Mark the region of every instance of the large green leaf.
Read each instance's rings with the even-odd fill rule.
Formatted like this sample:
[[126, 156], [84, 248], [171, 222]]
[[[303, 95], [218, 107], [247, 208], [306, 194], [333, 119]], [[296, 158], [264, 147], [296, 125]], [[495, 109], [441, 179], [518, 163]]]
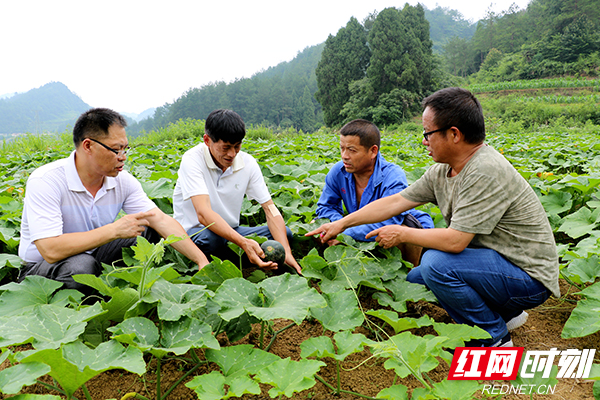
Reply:
[[185, 317], [178, 321], [167, 321], [163, 323], [163, 327], [161, 331], [162, 336], [160, 342], [161, 348], [157, 349], [167, 352], [172, 352], [178, 355], [184, 354], [192, 348], [208, 348], [217, 349], [221, 347], [212, 333], [211, 327], [207, 324], [194, 318], [187, 318]]
[[476, 380], [465, 380], [461, 381], [457, 380], [444, 380], [433, 385], [433, 394], [440, 399], [463, 400], [471, 400], [475, 398], [475, 393], [483, 388], [483, 384], [478, 383]]
[[[361, 352], [365, 346], [374, 344], [374, 342], [368, 339], [363, 334], [354, 334], [350, 331], [343, 331], [335, 334], [332, 341], [329, 337], [323, 336], [310, 338], [306, 340], [300, 345], [302, 358], [313, 357], [323, 358], [324, 357], [329, 357], [339, 361], [343, 361], [350, 354]], [[333, 340], [336, 347], [333, 346]]]
[[199, 399], [206, 400], [215, 400], [232, 398], [233, 397], [238, 398], [245, 394], [251, 394], [258, 395], [262, 392], [257, 382], [246, 376], [225, 377], [217, 371], [214, 371], [209, 374], [204, 374], [196, 377], [184, 385], [195, 391]]
[[95, 376], [105, 371], [113, 369], [123, 369], [140, 375], [145, 373], [146, 365], [140, 351], [133, 347], [126, 348], [115, 341], [104, 342], [95, 349], [90, 349], [80, 341], [65, 345], [60, 349], [49, 349], [37, 351], [23, 358], [20, 363], [43, 363], [49, 365], [51, 369], [49, 373], [60, 385], [69, 397], [82, 385]]
[[403, 385], [394, 385], [390, 387], [385, 389], [384, 389], [377, 394], [376, 398], [386, 399], [393, 400], [410, 400], [408, 393], [407, 394], [408, 388]]
[[421, 337], [413, 335], [409, 332], [403, 332], [394, 336], [383, 342], [373, 344], [371, 347], [375, 356], [389, 358], [383, 365], [388, 369], [394, 369], [397, 375], [404, 378], [416, 371], [417, 373], [428, 372], [435, 368], [439, 363], [436, 357], [440, 356], [442, 351], [441, 346], [448, 338], [428, 335]]
[[186, 385], [197, 393], [200, 399], [226, 399], [232, 397], [239, 397], [246, 393], [255, 394], [260, 394], [261, 390], [257, 382], [253, 381], [249, 376], [281, 359], [275, 355], [256, 348], [250, 345], [239, 345], [222, 348], [218, 350], [207, 349], [205, 353], [207, 360], [218, 364], [222, 371], [222, 374], [216, 371], [196, 377]]
[[195, 284], [204, 285], [210, 290], [214, 292], [225, 280], [235, 278], [242, 278], [242, 273], [239, 268], [235, 266], [232, 262], [228, 260], [222, 261], [217, 258], [213, 257], [213, 261], [196, 273], [192, 278], [191, 283]]
[[[162, 265], [164, 266], [147, 269], [147, 272], [145, 288], [147, 290], [160, 278], [171, 281], [179, 277], [180, 275], [177, 271], [173, 269], [171, 265]], [[119, 278], [138, 286], [140, 283], [142, 275], [142, 267], [132, 267], [127, 269], [119, 269], [111, 273], [111, 277]]]
[[146, 351], [159, 346], [159, 340], [160, 336], [157, 326], [150, 320], [143, 317], [133, 317], [126, 319], [122, 322], [108, 329], [113, 334], [112, 338], [120, 342], [137, 347], [142, 351]]
[[600, 208], [598, 208], [593, 211], [586, 207], [582, 207], [576, 212], [565, 217], [563, 223], [558, 230], [567, 234], [572, 238], [576, 239], [588, 233], [598, 226], [600, 222]]
[[597, 255], [592, 255], [591, 257], [574, 259], [568, 266], [562, 270], [564, 274], [566, 274], [568, 278], [579, 284], [594, 282], [600, 275], [600, 257]]
[[61, 400], [63, 399], [59, 396], [49, 395], [27, 394], [18, 394], [20, 395], [13, 396], [12, 395], [11, 400]]
[[10, 254], [2, 253], [0, 256], [0, 281], [8, 272], [8, 268], [12, 268], [16, 269], [20, 267], [21, 263], [21, 258], [14, 254]]
[[573, 197], [569, 192], [563, 191], [554, 190], [546, 196], [541, 196], [540, 200], [544, 208], [547, 213], [553, 215], [557, 215], [566, 211], [570, 210], [573, 202], [571, 198]]
[[464, 343], [472, 339], [487, 339], [491, 338], [490, 334], [484, 330], [476, 326], [471, 326], [463, 324], [450, 324], [434, 322], [433, 326], [436, 332], [442, 337], [447, 338], [443, 344], [443, 347], [448, 348], [454, 348], [464, 346]]
[[218, 364], [225, 376], [231, 377], [254, 374], [258, 371], [281, 359], [279, 357], [271, 353], [255, 348], [250, 345], [235, 345], [221, 348], [217, 350], [207, 349], [205, 353], [207, 360]]
[[314, 377], [322, 366], [327, 365], [321, 361], [311, 360], [292, 361], [288, 358], [276, 362], [258, 371], [255, 378], [259, 381], [273, 386], [269, 391], [269, 395], [273, 398], [283, 395], [290, 397], [296, 392], [300, 392], [308, 389], [314, 386], [316, 382]]
[[392, 281], [385, 283], [385, 287], [391, 291], [392, 295], [385, 293], [375, 293], [372, 297], [378, 300], [379, 304], [385, 307], [388, 306], [397, 311], [403, 313], [407, 311], [406, 302], [409, 301], [416, 302], [420, 300], [425, 300], [431, 302], [436, 302], [437, 300], [434, 294], [423, 285], [412, 283], [401, 278], [397, 278]]
[[424, 326], [431, 326], [434, 322], [429, 316], [425, 315], [418, 319], [412, 318], [400, 318], [397, 312], [392, 311], [383, 309], [379, 309], [375, 310], [370, 310], [365, 313], [367, 314], [381, 319], [390, 325], [394, 329], [395, 333], [398, 333], [406, 330], [423, 327]]
[[102, 278], [87, 274], [88, 275], [73, 275], [75, 281], [85, 284], [95, 289], [100, 293], [111, 298], [108, 302], [101, 301], [102, 308], [108, 312], [97, 319], [100, 321], [106, 321], [121, 322], [124, 318], [128, 310], [135, 305], [139, 298], [139, 293], [134, 289], [129, 287], [123, 288], [109, 286]]
[[325, 300], [315, 289], [308, 286], [308, 281], [301, 276], [289, 274], [284, 274], [264, 280], [259, 284], [265, 299], [265, 307], [257, 307], [249, 306], [248, 312], [258, 318], [264, 320], [270, 320], [278, 318], [283, 318], [292, 320], [299, 325], [309, 313], [309, 309], [326, 307], [327, 303]]
[[173, 181], [163, 177], [154, 181], [150, 181], [140, 180], [140, 182], [144, 191], [150, 199], [163, 198], [171, 198], [173, 194], [173, 187], [174, 189]]
[[17, 318], [5, 317], [0, 317], [0, 347], [26, 343], [30, 343], [37, 349], [59, 348], [61, 344], [73, 342], [84, 332], [87, 321], [103, 313], [102, 307], [97, 302], [95, 305], [76, 310], [54, 305], [34, 305], [30, 312]]
[[586, 336], [594, 333], [600, 330], [600, 281], [576, 294], [586, 297], [577, 303], [576, 307], [572, 312], [563, 329], [561, 337], [566, 339]]
[[51, 368], [46, 364], [38, 362], [31, 362], [18, 364], [0, 371], [0, 393], [9, 394], [16, 394], [20, 392], [23, 386], [27, 386], [35, 384], [38, 378], [50, 372]]
[[383, 291], [385, 290], [381, 278], [385, 272], [378, 261], [372, 258], [365, 256], [360, 250], [346, 246], [340, 245], [327, 248], [324, 253], [325, 259], [321, 258], [314, 252], [303, 258], [301, 262], [303, 269], [303, 276], [310, 278], [315, 278], [320, 280], [320, 286], [323, 292], [332, 293], [348, 288], [356, 288], [362, 284]]
[[180, 355], [186, 353], [189, 349], [205, 347], [212, 348], [219, 348], [218, 342], [213, 336], [209, 325], [196, 319], [184, 317], [179, 321], [165, 321], [160, 332], [151, 320], [143, 317], [135, 317], [127, 319], [121, 323], [107, 330], [113, 332], [112, 338], [122, 343], [128, 344], [136, 347], [143, 351], [148, 351], [157, 357], [161, 358], [170, 352]]
[[261, 320], [270, 320], [278, 318], [290, 319], [299, 324], [309, 314], [309, 308], [326, 307], [326, 300], [313, 288], [309, 288], [306, 279], [297, 275], [285, 274], [267, 279], [256, 285], [242, 278], [229, 279], [222, 284], [216, 292], [213, 300], [222, 306], [220, 313], [221, 317], [226, 320], [230, 320], [239, 316], [245, 311]]
[[58, 306], [66, 306], [70, 301], [68, 295], [76, 300], [80, 300], [83, 296], [80, 292], [73, 290], [63, 290], [59, 296], [53, 297], [53, 295], [62, 285], [62, 283], [39, 276], [28, 276], [20, 284], [13, 282], [3, 285], [0, 290], [4, 292], [0, 295], [0, 314], [4, 317], [29, 313], [35, 305], [50, 304], [54, 304]]
[[310, 311], [312, 316], [318, 320], [322, 324], [324, 328], [333, 331], [339, 331], [354, 328], [362, 324], [364, 320], [364, 316], [362, 312], [359, 308], [356, 296], [351, 290], [343, 290], [336, 293], [324, 293], [323, 296], [327, 303], [327, 307], [321, 308], [311, 308]]
[[258, 286], [242, 278], [232, 278], [224, 282], [217, 290], [213, 299], [221, 308], [219, 314], [224, 320], [228, 321], [240, 316], [245, 312], [247, 307], [262, 306], [262, 300], [259, 294]]
[[192, 316], [194, 312], [206, 305], [208, 294], [204, 286], [185, 284], [175, 284], [162, 280], [158, 280], [152, 287], [149, 293], [141, 299], [144, 302], [151, 303], [158, 303], [157, 311], [160, 319], [168, 321], [177, 321], [183, 316]]

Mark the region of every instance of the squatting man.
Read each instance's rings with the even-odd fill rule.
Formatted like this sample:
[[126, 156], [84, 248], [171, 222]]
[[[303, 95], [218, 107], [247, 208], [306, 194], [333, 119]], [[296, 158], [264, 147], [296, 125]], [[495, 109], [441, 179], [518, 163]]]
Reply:
[[523, 310], [539, 306], [551, 295], [560, 296], [558, 258], [552, 230], [540, 201], [528, 183], [500, 153], [485, 143], [485, 127], [481, 104], [469, 91], [459, 88], [449, 88], [438, 91], [423, 100], [423, 144], [436, 164], [429, 168], [421, 178], [400, 193], [373, 202], [337, 221], [326, 224], [306, 235], [320, 235], [321, 242], [327, 242], [349, 227], [383, 221], [412, 208], [428, 203], [437, 204], [444, 218], [448, 228], [416, 229], [401, 225], [384, 226], [369, 233], [366, 237], [374, 237], [381, 246], [388, 248], [404, 243], [409, 243], [429, 249], [423, 254], [420, 265], [412, 269], [406, 278], [410, 282], [426, 285], [436, 296], [440, 304], [456, 322], [477, 326], [488, 332], [492, 338], [466, 343], [469, 347], [513, 346], [509, 330], [523, 324], [527, 316]]

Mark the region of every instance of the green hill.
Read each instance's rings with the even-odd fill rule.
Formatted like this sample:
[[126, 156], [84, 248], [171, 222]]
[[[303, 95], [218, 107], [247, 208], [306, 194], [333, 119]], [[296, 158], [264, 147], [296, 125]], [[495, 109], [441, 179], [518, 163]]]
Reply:
[[51, 82], [39, 88], [31, 90], [25, 93], [18, 94], [6, 99], [0, 99], [0, 133], [5, 136], [13, 134], [54, 132], [61, 131], [74, 124], [79, 115], [91, 107], [73, 93], [63, 84], [59, 82]]

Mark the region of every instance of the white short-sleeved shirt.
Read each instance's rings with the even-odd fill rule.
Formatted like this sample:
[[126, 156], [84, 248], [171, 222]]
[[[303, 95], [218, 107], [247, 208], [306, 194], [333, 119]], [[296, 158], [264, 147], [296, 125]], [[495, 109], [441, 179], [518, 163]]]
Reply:
[[197, 195], [209, 195], [212, 210], [219, 214], [232, 228], [238, 227], [243, 200], [246, 194], [250, 200], [256, 200], [260, 205], [272, 199], [269, 192], [258, 164], [252, 156], [242, 151], [237, 154], [232, 165], [223, 172], [214, 162], [206, 145], [202, 143], [189, 150], [183, 155], [173, 196], [174, 217], [183, 227], [187, 231], [192, 228], [200, 226], [196, 211], [190, 198]]
[[65, 233], [86, 232], [114, 222], [121, 209], [128, 214], [148, 211], [156, 207], [144, 192], [139, 182], [126, 171], [120, 172], [117, 177], [105, 177], [103, 185], [94, 198], [82, 184], [75, 165], [75, 151], [69, 157], [52, 162], [37, 169], [32, 173], [27, 182], [21, 228], [21, 236], [18, 255], [26, 262], [38, 262], [43, 259], [33, 242], [39, 239], [58, 236]]

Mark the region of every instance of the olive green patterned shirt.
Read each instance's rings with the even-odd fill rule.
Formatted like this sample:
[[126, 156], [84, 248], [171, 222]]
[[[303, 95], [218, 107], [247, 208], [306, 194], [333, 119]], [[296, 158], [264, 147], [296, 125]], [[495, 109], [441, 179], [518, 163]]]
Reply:
[[476, 234], [468, 247], [475, 248], [482, 247], [494, 250], [538, 280], [556, 296], [561, 297], [558, 282], [559, 271], [558, 258], [554, 237], [543, 206], [529, 184], [503, 156], [490, 146], [484, 145], [471, 158], [459, 174], [453, 177], [448, 176], [451, 168], [448, 164], [436, 164], [429, 168], [421, 178], [400, 193], [406, 200], [422, 203], [431, 202], [439, 207], [448, 227], [463, 232]]

